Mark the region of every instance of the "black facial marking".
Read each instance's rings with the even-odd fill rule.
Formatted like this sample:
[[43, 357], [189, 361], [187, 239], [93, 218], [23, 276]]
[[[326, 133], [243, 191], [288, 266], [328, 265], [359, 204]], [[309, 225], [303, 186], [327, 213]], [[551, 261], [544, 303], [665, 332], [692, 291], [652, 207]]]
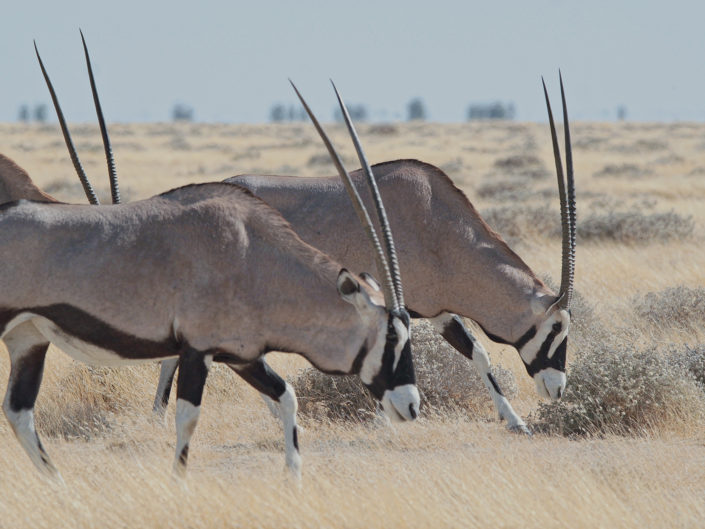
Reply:
[[363, 362], [368, 352], [367, 343], [363, 342], [354, 360], [352, 365], [350, 374], [359, 374], [362, 367]]
[[513, 344], [516, 349], [520, 351], [530, 340], [534, 338], [537, 332], [537, 327], [533, 326]]
[[293, 429], [293, 444], [296, 450], [299, 451], [298, 436], [298, 431], [296, 426], [294, 426]]
[[497, 393], [501, 396], [504, 396], [502, 391], [498, 385], [494, 377], [491, 373], [487, 373], [488, 378], [496, 393]]
[[530, 364], [526, 365], [527, 371], [532, 377], [541, 370], [548, 368], [553, 368], [565, 373], [565, 368], [567, 344], [567, 337], [559, 344], [551, 358], [548, 358], [548, 353], [553, 342], [562, 329], [562, 323], [556, 322], [553, 326], [551, 331], [542, 344], [535, 358]]
[[180, 353], [177, 383], [177, 398], [186, 400], [195, 406], [200, 406], [204, 387], [208, 373], [208, 369], [206, 365], [204, 353], [199, 352], [189, 346], [185, 346], [181, 354]]
[[410, 416], [413, 418], [411, 419], [416, 419], [417, 417], [417, 413], [412, 403], [410, 403], [408, 408], [409, 410]]
[[10, 409], [14, 412], [18, 412], [22, 410], [32, 409], [36, 400], [42, 379], [45, 358], [49, 343], [32, 346], [22, 358], [12, 365], [11, 372], [11, 387], [9, 393], [10, 400], [9, 401]]
[[[411, 340], [407, 340], [406, 344], [401, 352], [399, 361], [395, 371], [394, 366], [395, 355], [394, 351], [399, 342], [399, 338], [393, 325], [394, 315], [390, 313], [388, 318], [386, 339], [382, 359], [382, 364], [380, 370], [367, 387], [371, 393], [377, 400], [381, 400], [385, 391], [403, 385], [416, 383], [411, 352]], [[404, 311], [406, 315], [406, 325], [408, 329], [409, 321], [408, 313]]]
[[446, 325], [441, 334], [446, 340], [452, 346], [470, 360], [473, 358], [474, 340], [467, 330], [458, 316], [453, 316], [451, 320]]
[[266, 395], [273, 400], [279, 402], [279, 400], [286, 390], [285, 380], [269, 367], [262, 357], [252, 363], [242, 367], [233, 368], [245, 381], [258, 391]]

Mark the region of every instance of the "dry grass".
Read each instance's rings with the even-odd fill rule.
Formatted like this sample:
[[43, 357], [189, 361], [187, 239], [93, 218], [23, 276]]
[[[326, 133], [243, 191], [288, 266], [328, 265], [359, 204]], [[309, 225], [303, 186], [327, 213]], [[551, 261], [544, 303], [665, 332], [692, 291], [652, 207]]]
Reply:
[[[595, 435], [572, 439], [553, 434], [536, 434], [532, 440], [508, 434], [495, 420], [482, 390], [461, 404], [472, 413], [442, 407], [413, 424], [388, 429], [373, 422], [341, 422], [329, 414], [303, 413], [301, 440], [305, 476], [300, 490], [290, 486], [283, 470], [283, 444], [281, 430], [254, 392], [226, 369], [215, 367], [208, 380], [203, 412], [191, 451], [190, 472], [184, 486], [169, 475], [174, 444], [173, 407], [168, 410], [166, 427], [151, 420], [150, 411], [157, 371], [153, 365], [111, 371], [81, 368], [56, 351], [51, 351], [37, 409], [40, 433], [68, 485], [56, 488], [41, 482], [3, 419], [0, 424], [0, 527], [440, 527], [701, 527], [705, 516], [705, 441], [702, 410], [704, 342], [700, 293], [705, 284], [703, 124], [614, 124], [576, 123], [573, 129], [580, 219], [607, 218], [600, 236], [581, 238], [575, 279], [581, 296], [574, 310], [575, 323], [569, 343], [569, 387], [579, 401], [609, 395], [620, 415], [587, 428]], [[538, 273], [560, 278], [557, 202], [554, 189], [549, 133], [545, 125], [506, 123], [442, 125], [416, 123], [360, 127], [371, 161], [413, 157], [444, 167], [480, 210], [495, 212], [494, 220], [529, 265]], [[221, 179], [239, 173], [332, 174], [331, 166], [320, 162], [323, 150], [309, 125], [256, 125], [145, 124], [110, 127], [124, 196], [134, 200], [186, 183]], [[2, 151], [28, 170], [40, 185], [67, 201], [84, 202], [56, 127], [0, 124]], [[538, 400], [515, 350], [483, 340], [496, 363], [513, 375], [518, 391], [512, 402], [517, 412], [538, 422]], [[438, 402], [454, 398], [447, 391], [464, 381], [469, 393], [474, 386], [465, 371], [442, 372], [468, 362], [441, 350], [429, 339], [422, 346], [436, 351], [426, 364], [429, 385], [439, 390]], [[82, 125], [76, 137], [85, 167], [105, 199], [109, 194], [97, 127]], [[636, 233], [658, 225], [654, 236], [624, 238], [613, 221], [622, 213], [637, 212]], [[308, 365], [294, 356], [274, 355], [271, 364], [293, 382]], [[659, 384], [662, 406], [649, 408], [615, 402], [615, 396], [655, 395], [655, 385]], [[347, 157], [355, 156], [341, 127], [333, 127], [333, 139]], [[671, 213], [691, 226], [683, 232], [674, 224], [654, 222]], [[0, 379], [7, 379], [7, 354], [0, 354]], [[627, 429], [622, 418], [636, 409], [640, 413]], [[562, 411], [542, 417], [555, 423]], [[330, 399], [330, 389], [323, 388], [320, 397]], [[589, 389], [590, 380], [604, 381]]]

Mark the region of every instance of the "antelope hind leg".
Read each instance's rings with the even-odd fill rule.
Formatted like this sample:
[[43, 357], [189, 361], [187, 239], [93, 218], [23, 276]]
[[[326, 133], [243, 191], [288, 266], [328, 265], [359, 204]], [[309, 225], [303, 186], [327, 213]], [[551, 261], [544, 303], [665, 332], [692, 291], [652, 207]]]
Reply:
[[491, 373], [489, 357], [486, 351], [482, 345], [465, 326], [459, 316], [451, 313], [443, 313], [429, 320], [448, 343], [472, 362], [489, 392], [500, 419], [507, 421], [507, 426], [509, 430], [527, 434], [531, 434], [523, 420], [516, 413], [509, 402], [503, 394], [497, 382]]
[[32, 461], [42, 474], [60, 482], [63, 480], [42, 445], [35, 428], [33, 409], [41, 384], [46, 353], [49, 344], [45, 337], [39, 332], [31, 321], [27, 321], [10, 330], [3, 338], [10, 353], [11, 368], [9, 380], [3, 404], [3, 411], [20, 443]]
[[163, 418], [167, 407], [174, 378], [179, 362], [179, 357], [175, 358], [169, 358], [162, 361], [161, 364], [160, 374], [153, 406], [153, 412], [156, 417]]

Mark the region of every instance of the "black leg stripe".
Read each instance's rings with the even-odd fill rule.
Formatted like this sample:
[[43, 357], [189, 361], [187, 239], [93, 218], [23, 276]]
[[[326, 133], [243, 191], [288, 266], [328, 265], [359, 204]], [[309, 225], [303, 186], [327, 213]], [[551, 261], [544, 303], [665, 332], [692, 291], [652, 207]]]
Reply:
[[501, 390], [496, 381], [494, 377], [491, 373], [487, 374], [489, 380], [495, 391], [495, 392], [504, 397], [502, 390]]
[[286, 390], [286, 384], [283, 378], [276, 373], [276, 372], [261, 358], [243, 367], [234, 368], [237, 373], [249, 384], [261, 393], [278, 402]]
[[24, 409], [33, 409], [39, 390], [42, 378], [46, 352], [49, 344], [47, 343], [34, 346], [20, 359], [11, 368], [11, 383], [9, 404], [10, 408], [14, 413]]
[[189, 446], [188, 444], [183, 447], [183, 448], [180, 454], [179, 455], [179, 464], [186, 466], [188, 457], [189, 450]]
[[298, 430], [296, 426], [294, 426], [293, 429], [293, 444], [298, 453], [299, 450], [298, 437]]
[[181, 353], [179, 361], [177, 385], [177, 398], [185, 400], [197, 407], [201, 405], [202, 396], [208, 372], [205, 360], [205, 355], [186, 345], [184, 352]]
[[458, 316], [453, 316], [451, 320], [444, 328], [442, 335], [447, 342], [471, 361], [473, 357], [474, 345], [472, 337], [467, 330]]

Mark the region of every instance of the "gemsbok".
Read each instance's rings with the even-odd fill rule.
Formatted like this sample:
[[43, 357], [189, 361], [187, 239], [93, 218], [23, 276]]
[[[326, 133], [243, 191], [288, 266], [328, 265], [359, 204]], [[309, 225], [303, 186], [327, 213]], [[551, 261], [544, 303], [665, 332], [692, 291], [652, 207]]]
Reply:
[[[427, 318], [453, 347], [473, 362], [490, 394], [500, 418], [506, 420], [509, 429], [529, 433], [525, 423], [515, 412], [492, 375], [488, 354], [482, 345], [463, 323], [462, 317], [475, 321], [492, 341], [511, 345], [517, 349], [529, 375], [534, 379], [538, 395], [559, 400], [566, 386], [565, 364], [574, 273], [576, 220], [574, 176], [566, 100], [561, 76], [560, 83], [565, 136], [566, 172], [564, 176], [553, 117], [545, 83], [543, 87], [549, 119], [557, 176], [562, 228], [562, 269], [560, 290], [557, 294], [544, 284], [524, 262], [484, 221], [462, 191], [438, 167], [415, 160], [399, 160], [372, 165], [372, 169], [388, 212], [398, 251], [400, 268], [404, 270], [406, 306], [413, 318]], [[354, 225], [354, 212], [347, 203], [345, 188], [337, 178], [241, 175], [224, 180], [243, 186], [281, 212], [301, 238], [356, 270], [368, 270], [373, 261], [373, 254], [362, 243], [364, 232], [356, 227], [349, 231], [356, 244], [335, 235]], [[168, 387], [176, 369], [176, 361], [164, 361], [154, 405], [156, 410], [168, 402]], [[352, 173], [351, 178], [359, 185], [365, 175], [362, 169]], [[367, 204], [372, 203], [372, 196], [363, 190], [362, 199]]]
[[[491, 373], [489, 357], [483, 346], [464, 324], [462, 317], [475, 321], [490, 339], [516, 348], [541, 397], [559, 399], [566, 387], [565, 366], [574, 272], [576, 219], [574, 178], [568, 116], [562, 77], [560, 83], [565, 137], [566, 171], [564, 175], [554, 122], [545, 83], [543, 89], [548, 112], [557, 175], [562, 228], [562, 268], [560, 289], [558, 295], [545, 285], [501, 237], [488, 226], [464, 194], [440, 168], [417, 160], [399, 160], [375, 164], [372, 168], [382, 195], [387, 197], [386, 206], [399, 251], [400, 264], [406, 276], [406, 305], [412, 317], [429, 319], [444, 339], [474, 364], [489, 392], [500, 419], [505, 420], [510, 430], [528, 433], [525, 423], [515, 412]], [[347, 203], [344, 187], [338, 179], [331, 177], [313, 177], [240, 175], [225, 180], [245, 187], [280, 211], [304, 240], [356, 270], [370, 269], [374, 255], [361, 244], [364, 232], [354, 227], [350, 234], [358, 240], [356, 246], [335, 235], [354, 226], [354, 213]], [[176, 360], [163, 361], [154, 404], [155, 413], [164, 413], [177, 364]], [[363, 179], [363, 169], [350, 174], [357, 184]], [[362, 200], [369, 205], [372, 201], [370, 194], [363, 191]]]
[[[393, 242], [385, 237], [385, 256], [362, 202], [354, 202], [374, 246], [383, 292], [347, 271], [325, 254], [303, 242], [277, 212], [243, 188], [226, 182], [185, 186], [142, 201], [99, 207], [19, 200], [0, 206], [0, 334], [10, 353], [11, 370], [3, 410], [23, 448], [42, 473], [58, 477], [58, 473], [41, 444], [34, 426], [33, 409], [40, 386], [46, 352], [50, 341], [77, 360], [96, 365], [120, 365], [178, 357], [175, 472], [185, 472], [190, 440], [198, 419], [204, 384], [212, 361], [227, 363], [255, 388], [279, 403], [285, 426], [287, 467], [297, 476], [300, 472], [296, 419], [296, 398], [290, 386], [261, 360], [268, 351], [298, 352], [324, 373], [358, 374], [391, 420], [412, 420], [418, 416], [420, 399], [415, 382], [409, 335], [409, 316], [404, 307]], [[383, 205], [376, 210], [385, 234]], [[110, 288], [105, 287], [104, 278], [111, 277]]]

